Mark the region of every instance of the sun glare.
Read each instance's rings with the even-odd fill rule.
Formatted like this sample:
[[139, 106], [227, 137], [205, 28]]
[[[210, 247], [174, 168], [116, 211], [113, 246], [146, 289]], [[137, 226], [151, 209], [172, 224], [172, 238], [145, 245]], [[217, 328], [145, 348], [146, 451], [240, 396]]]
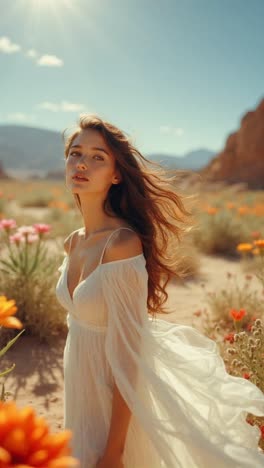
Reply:
[[64, 6], [71, 6], [76, 0], [36, 0], [28, 0], [33, 4], [34, 4], [43, 8], [46, 7], [58, 7], [63, 5]]
[[73, 10], [77, 5], [77, 0], [27, 0], [28, 5], [30, 5], [31, 9], [34, 11], [38, 10], [45, 11], [43, 10], [48, 11], [59, 12], [59, 11], [64, 9]]
[[29, 23], [34, 23], [35, 27], [41, 26], [42, 20], [46, 20], [47, 18], [56, 19], [58, 23], [62, 23], [62, 27], [65, 16], [66, 12], [67, 14], [81, 19], [81, 9], [80, 11], [81, 4], [80, 0], [17, 0], [16, 6], [21, 9], [28, 12], [27, 16]]

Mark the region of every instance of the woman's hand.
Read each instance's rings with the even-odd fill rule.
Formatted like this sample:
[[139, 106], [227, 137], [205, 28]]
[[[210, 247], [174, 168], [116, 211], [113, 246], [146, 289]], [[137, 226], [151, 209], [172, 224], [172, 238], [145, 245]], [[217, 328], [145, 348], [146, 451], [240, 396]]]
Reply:
[[99, 458], [98, 462], [97, 460], [96, 468], [124, 468], [124, 464], [122, 458], [122, 456], [120, 456], [110, 459], [104, 458], [106, 457]]

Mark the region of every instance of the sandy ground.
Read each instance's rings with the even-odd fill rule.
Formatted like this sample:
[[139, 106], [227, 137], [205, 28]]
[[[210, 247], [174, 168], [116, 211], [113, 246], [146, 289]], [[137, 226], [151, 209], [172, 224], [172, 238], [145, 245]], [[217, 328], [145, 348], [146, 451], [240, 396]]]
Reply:
[[[37, 339], [30, 337], [26, 337], [22, 335], [15, 344], [2, 359], [1, 370], [15, 363], [16, 367], [5, 379], [5, 390], [13, 393], [9, 398], [16, 399], [18, 406], [30, 405], [34, 407], [38, 415], [46, 418], [53, 432], [61, 431], [63, 420], [63, 353], [65, 338], [56, 341], [56, 346], [40, 345]], [[170, 321], [191, 325], [193, 312], [206, 306], [204, 288], [200, 285], [205, 284], [207, 290], [214, 290], [226, 285], [227, 272], [236, 274], [240, 282], [244, 279], [239, 262], [216, 257], [201, 256], [201, 273], [199, 279], [187, 281], [183, 286], [169, 284], [168, 289], [169, 296], [168, 305], [171, 312], [167, 316], [162, 315], [163, 319]], [[76, 396], [78, 392], [78, 387], [76, 383]]]

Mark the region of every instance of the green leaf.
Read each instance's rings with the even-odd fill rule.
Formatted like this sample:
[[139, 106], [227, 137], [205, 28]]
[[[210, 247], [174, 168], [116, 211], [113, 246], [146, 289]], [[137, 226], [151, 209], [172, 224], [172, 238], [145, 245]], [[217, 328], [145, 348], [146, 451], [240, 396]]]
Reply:
[[5, 401], [5, 389], [4, 382], [2, 386], [1, 397], [1, 401]]
[[0, 271], [6, 273], [7, 274], [11, 274], [11, 272], [7, 270], [0, 268]]
[[2, 372], [0, 372], [0, 377], [1, 377], [9, 373], [15, 368], [16, 364], [15, 363], [12, 365], [13, 366], [9, 368]]
[[17, 340], [21, 334], [26, 330], [24, 328], [22, 331], [11, 340], [9, 341], [5, 347], [0, 350], [0, 357], [2, 357], [8, 350]]
[[13, 271], [16, 272], [17, 272], [17, 268], [13, 266], [13, 265], [8, 262], [4, 260], [0, 260], [1, 264], [2, 263]]

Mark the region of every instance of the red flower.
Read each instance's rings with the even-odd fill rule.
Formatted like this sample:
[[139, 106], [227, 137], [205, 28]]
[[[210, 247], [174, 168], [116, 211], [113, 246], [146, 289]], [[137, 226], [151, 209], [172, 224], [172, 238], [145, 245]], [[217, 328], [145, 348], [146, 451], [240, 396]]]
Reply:
[[261, 237], [261, 235], [260, 231], [252, 231], [251, 234], [251, 236], [253, 239], [257, 239]]
[[245, 277], [246, 280], [250, 280], [254, 277], [250, 274], [246, 274]]
[[250, 331], [251, 331], [252, 327], [252, 324], [247, 324], [247, 330]]
[[[243, 378], [248, 379], [250, 379], [250, 374], [248, 373], [244, 373], [243, 376]], [[264, 427], [264, 426], [263, 425], [263, 427]]]
[[229, 341], [231, 343], [235, 342], [234, 341], [234, 332], [231, 332], [227, 334], [224, 336], [224, 341]]
[[198, 310], [194, 312], [193, 315], [197, 316], [197, 317], [201, 316], [201, 310]]
[[241, 309], [238, 311], [234, 309], [231, 309], [230, 312], [230, 314], [233, 319], [233, 320], [237, 321], [241, 321], [244, 317], [246, 314], [245, 310], [243, 309]]

